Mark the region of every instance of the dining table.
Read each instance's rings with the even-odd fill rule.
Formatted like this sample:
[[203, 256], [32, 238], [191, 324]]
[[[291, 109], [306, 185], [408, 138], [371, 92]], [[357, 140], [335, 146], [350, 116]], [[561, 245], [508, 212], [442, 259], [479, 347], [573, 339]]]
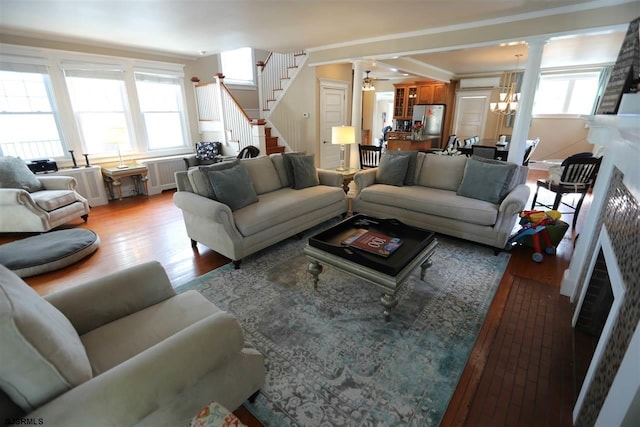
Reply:
[[472, 150], [473, 145], [488, 147], [496, 147], [497, 148], [495, 159], [498, 160], [506, 161], [508, 156], [509, 150], [509, 143], [500, 144], [494, 139], [484, 139], [475, 144], [469, 144], [457, 149], [465, 155], [471, 156]]

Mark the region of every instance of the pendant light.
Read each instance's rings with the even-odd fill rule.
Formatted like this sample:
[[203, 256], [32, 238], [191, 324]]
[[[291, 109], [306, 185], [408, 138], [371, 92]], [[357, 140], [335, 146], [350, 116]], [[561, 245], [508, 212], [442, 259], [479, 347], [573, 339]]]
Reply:
[[504, 115], [511, 115], [516, 113], [520, 97], [520, 93], [516, 91], [516, 79], [519, 62], [519, 60], [522, 54], [516, 54], [517, 59], [515, 71], [508, 77], [508, 84], [503, 89], [507, 88], [506, 92], [501, 92], [499, 96], [499, 102], [490, 102], [490, 111], [497, 114]]

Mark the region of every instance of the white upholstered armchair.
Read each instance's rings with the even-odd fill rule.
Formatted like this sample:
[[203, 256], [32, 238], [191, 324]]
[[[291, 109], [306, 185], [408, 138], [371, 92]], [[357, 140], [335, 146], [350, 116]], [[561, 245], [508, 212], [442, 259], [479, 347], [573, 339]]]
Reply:
[[176, 295], [162, 266], [156, 262], [149, 262], [42, 297], [13, 273], [0, 264], [0, 421], [10, 424], [23, 424], [25, 420], [41, 420], [45, 425], [70, 427], [77, 426], [184, 426], [207, 403], [214, 401], [233, 411], [258, 391], [265, 381], [264, 357], [256, 350], [246, 347], [242, 327], [232, 315], [219, 309], [198, 292], [192, 290]]
[[75, 191], [77, 183], [74, 177], [60, 176], [48, 176], [34, 175], [20, 158], [2, 157], [0, 161], [0, 232], [45, 232], [80, 217], [87, 221], [90, 208], [87, 200]]

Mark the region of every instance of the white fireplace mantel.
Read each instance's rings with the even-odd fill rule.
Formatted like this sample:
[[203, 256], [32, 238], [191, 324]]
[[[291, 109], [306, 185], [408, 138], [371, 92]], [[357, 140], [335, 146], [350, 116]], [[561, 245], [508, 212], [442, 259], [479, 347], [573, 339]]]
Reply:
[[[561, 286], [561, 293], [570, 297], [572, 303], [576, 304], [574, 323], [578, 316], [590, 277], [584, 273], [592, 266], [595, 255], [593, 250], [601, 245], [601, 235], [606, 233], [606, 226], [603, 221], [610, 186], [616, 169], [623, 173], [622, 184], [628, 191], [636, 201], [640, 200], [640, 115], [604, 115], [583, 117], [589, 130], [588, 141], [602, 149], [603, 158], [593, 192], [592, 202], [586, 216], [583, 228], [579, 232], [579, 237], [569, 267], [564, 273]], [[615, 374], [614, 380], [598, 413], [596, 426], [620, 425], [634, 425], [640, 418], [640, 412], [637, 408], [640, 401], [640, 370], [637, 362], [640, 351], [640, 327], [636, 327], [628, 347], [624, 353], [624, 359]], [[573, 419], [575, 424], [583, 405], [583, 399], [599, 360], [604, 355], [607, 338], [603, 330], [574, 410]], [[613, 289], [633, 285], [624, 282], [619, 275], [612, 275], [611, 280]], [[607, 322], [608, 326], [615, 320], [616, 310], [611, 310]], [[618, 263], [614, 256], [612, 262]], [[622, 303], [618, 301], [613, 305]]]

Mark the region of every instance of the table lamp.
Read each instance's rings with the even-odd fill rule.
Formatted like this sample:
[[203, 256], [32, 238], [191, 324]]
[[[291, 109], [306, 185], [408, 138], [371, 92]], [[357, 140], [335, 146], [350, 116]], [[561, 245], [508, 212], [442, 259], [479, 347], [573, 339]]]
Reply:
[[337, 126], [332, 128], [332, 144], [340, 144], [340, 167], [335, 170], [342, 171], [348, 170], [345, 167], [345, 144], [355, 144], [355, 128], [351, 126]]
[[117, 145], [118, 150], [119, 164], [117, 168], [121, 169], [128, 168], [124, 163], [121, 156], [120, 145], [126, 144], [127, 142], [125, 138], [125, 128], [108, 128], [107, 131], [107, 143]]

